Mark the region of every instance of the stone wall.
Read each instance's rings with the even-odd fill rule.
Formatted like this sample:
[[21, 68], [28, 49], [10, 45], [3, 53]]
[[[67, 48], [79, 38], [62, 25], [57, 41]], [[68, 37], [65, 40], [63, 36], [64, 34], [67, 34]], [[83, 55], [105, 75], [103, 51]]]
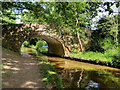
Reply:
[[21, 44], [22, 42], [23, 44], [24, 40], [26, 40], [28, 38], [29, 34], [28, 30], [26, 30], [22, 29], [22, 25], [23, 27], [22, 23], [21, 25], [13, 25], [5, 26], [7, 25], [2, 26], [2, 46], [6, 48], [10, 48], [8, 49], [15, 51], [19, 51]]

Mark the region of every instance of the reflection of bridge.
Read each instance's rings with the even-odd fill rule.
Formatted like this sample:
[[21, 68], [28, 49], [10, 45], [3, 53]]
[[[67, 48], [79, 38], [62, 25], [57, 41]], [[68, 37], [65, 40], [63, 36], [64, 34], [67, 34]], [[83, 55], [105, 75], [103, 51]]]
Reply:
[[[14, 51], [19, 51], [23, 42], [29, 38], [40, 38], [44, 40], [48, 43], [48, 53], [51, 54], [62, 56], [66, 55], [68, 52], [72, 50], [71, 43], [74, 39], [74, 44], [76, 40], [76, 38], [71, 35], [71, 36], [67, 34], [65, 34], [61, 36], [57, 35], [57, 32], [55, 30], [51, 29], [49, 29], [49, 25], [43, 24], [43, 25], [35, 23], [31, 23], [29, 24], [20, 24], [4, 25], [2, 27], [2, 43], [3, 47], [8, 48]], [[79, 47], [79, 44], [78, 45]]]

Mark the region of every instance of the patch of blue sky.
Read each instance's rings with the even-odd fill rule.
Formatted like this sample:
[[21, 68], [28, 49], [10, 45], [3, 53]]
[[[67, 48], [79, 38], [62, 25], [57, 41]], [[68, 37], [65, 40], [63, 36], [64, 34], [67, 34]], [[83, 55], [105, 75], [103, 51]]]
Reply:
[[[116, 8], [116, 4], [115, 3], [113, 6], [111, 6], [112, 11], [113, 9], [113, 13], [109, 15], [109, 14], [108, 10], [107, 12], [103, 11], [104, 12], [98, 12], [98, 15], [94, 18], [92, 19], [93, 23], [91, 26], [93, 31], [94, 30], [96, 29], [96, 24], [97, 26], [96, 22], [101, 18], [104, 16], [108, 16], [111, 17], [119, 13], [120, 13], [119, 9], [120, 7], [118, 8]], [[104, 9], [100, 7], [99, 9], [98, 7], [98, 11], [100, 8], [100, 10], [104, 10]], [[115, 0], [114, 1], [112, 0], [107, 0], [105, 1], [110, 1], [115, 2]], [[107, 8], [107, 6], [103, 6], [106, 8]]]
[[[16, 25], [17, 24], [24, 23], [20, 21], [22, 20], [19, 19], [21, 19], [21, 15], [20, 14], [15, 16], [18, 18], [14, 21], [16, 21]], [[28, 12], [30, 10], [25, 9], [23, 10], [21, 11], [23, 12]], [[20, 10], [15, 10], [15, 14], [16, 13]]]

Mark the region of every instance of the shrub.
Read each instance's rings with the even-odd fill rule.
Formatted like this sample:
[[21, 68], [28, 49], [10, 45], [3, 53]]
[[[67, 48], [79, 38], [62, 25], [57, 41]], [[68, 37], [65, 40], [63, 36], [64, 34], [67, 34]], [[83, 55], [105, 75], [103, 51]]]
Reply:
[[44, 49], [43, 46], [47, 46], [47, 43], [45, 41], [41, 40], [39, 40], [36, 45], [36, 49], [41, 52], [43, 51], [47, 51], [49, 49]]
[[104, 54], [106, 58], [110, 57], [112, 60], [112, 61], [116, 66], [120, 66], [120, 47], [113, 46], [111, 49], [106, 50]]
[[29, 42], [28, 41], [24, 41], [22, 45], [24, 47], [29, 47]]

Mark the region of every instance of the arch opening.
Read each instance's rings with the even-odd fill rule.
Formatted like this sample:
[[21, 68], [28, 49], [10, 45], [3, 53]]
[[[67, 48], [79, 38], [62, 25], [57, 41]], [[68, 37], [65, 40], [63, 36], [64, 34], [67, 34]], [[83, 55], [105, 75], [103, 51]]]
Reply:
[[27, 40], [22, 43], [21, 47], [27, 47], [36, 49], [37, 51], [46, 53], [50, 55], [59, 56], [64, 56], [65, 54], [63, 46], [60, 41], [57, 40], [48, 36], [41, 36], [37, 37], [31, 37], [27, 39]]
[[20, 50], [21, 54], [26, 54], [23, 52], [30, 53], [30, 52], [33, 53], [31, 52], [36, 53], [35, 51], [39, 52], [43, 53], [41, 52], [47, 53], [48, 51], [48, 46], [47, 42], [41, 39], [37, 38], [30, 38], [28, 39], [22, 43], [22, 45]]

